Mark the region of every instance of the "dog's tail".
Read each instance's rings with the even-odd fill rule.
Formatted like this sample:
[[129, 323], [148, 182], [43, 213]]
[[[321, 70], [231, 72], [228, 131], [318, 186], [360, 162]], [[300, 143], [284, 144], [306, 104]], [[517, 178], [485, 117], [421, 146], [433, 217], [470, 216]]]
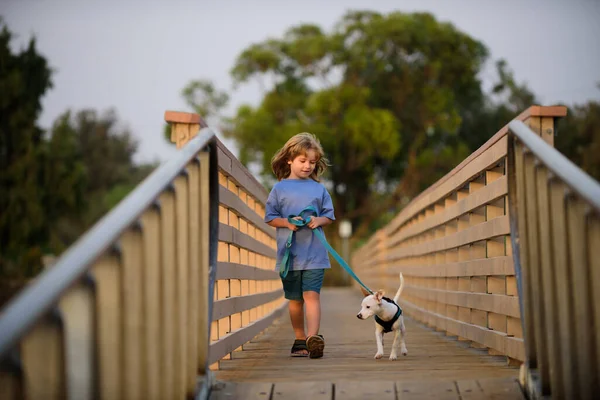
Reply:
[[400, 286], [394, 297], [394, 302], [396, 302], [398, 301], [403, 290], [404, 284], [404, 280], [403, 275], [401, 272], [399, 276], [400, 278]]

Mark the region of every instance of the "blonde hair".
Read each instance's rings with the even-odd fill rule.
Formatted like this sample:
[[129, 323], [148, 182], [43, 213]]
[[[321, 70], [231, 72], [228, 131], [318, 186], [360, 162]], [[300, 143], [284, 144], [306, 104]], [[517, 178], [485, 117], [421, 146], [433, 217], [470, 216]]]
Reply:
[[283, 147], [279, 149], [271, 159], [271, 166], [274, 173], [279, 181], [288, 177], [292, 171], [287, 161], [293, 161], [297, 156], [306, 155], [308, 150], [314, 150], [318, 157], [315, 168], [309, 177], [319, 183], [319, 178], [324, 172], [328, 165], [328, 161], [324, 156], [324, 151], [318, 139], [313, 134], [304, 132], [295, 135], [286, 142]]

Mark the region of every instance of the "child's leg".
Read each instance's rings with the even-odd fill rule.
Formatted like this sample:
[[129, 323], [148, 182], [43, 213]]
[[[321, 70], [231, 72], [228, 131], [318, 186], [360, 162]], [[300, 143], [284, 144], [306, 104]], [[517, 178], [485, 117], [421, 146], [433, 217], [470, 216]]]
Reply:
[[324, 275], [324, 269], [302, 271], [302, 286], [303, 296], [306, 307], [306, 316], [308, 328], [307, 336], [317, 335], [319, 333], [321, 316], [320, 295], [320, 291], [322, 286]]
[[320, 298], [320, 293], [313, 291], [305, 291], [303, 294], [304, 300], [305, 305], [306, 303], [306, 317], [308, 328], [308, 336], [317, 335], [319, 332], [321, 315]]
[[[296, 339], [305, 340], [306, 336], [304, 322], [304, 300], [289, 300], [289, 313], [292, 325], [295, 335]], [[310, 322], [309, 325], [310, 328]]]
[[303, 297], [306, 305], [306, 315], [308, 327], [308, 335], [306, 343], [310, 358], [319, 358], [323, 357], [323, 352], [325, 345], [323, 337], [319, 335], [321, 311], [320, 302], [320, 290], [322, 286], [324, 275], [324, 269], [311, 270], [303, 271], [302, 282]]
[[[306, 336], [304, 322], [304, 301], [302, 297], [301, 276], [301, 271], [289, 271], [287, 276], [282, 280], [285, 298], [289, 300], [288, 306], [290, 318], [294, 332], [296, 340], [306, 341]], [[295, 341], [292, 351], [292, 355], [308, 355], [305, 344], [299, 346], [298, 348]]]

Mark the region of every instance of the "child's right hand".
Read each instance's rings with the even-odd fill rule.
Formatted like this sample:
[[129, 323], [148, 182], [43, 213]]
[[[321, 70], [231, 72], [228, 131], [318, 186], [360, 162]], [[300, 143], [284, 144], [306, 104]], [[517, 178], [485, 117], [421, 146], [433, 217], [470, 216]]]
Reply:
[[[293, 224], [288, 221], [287, 223], [288, 229], [293, 230], [291, 231], [296, 231], [300, 228], [299, 227]], [[292, 218], [296, 220], [300, 220], [303, 218], [299, 216]]]

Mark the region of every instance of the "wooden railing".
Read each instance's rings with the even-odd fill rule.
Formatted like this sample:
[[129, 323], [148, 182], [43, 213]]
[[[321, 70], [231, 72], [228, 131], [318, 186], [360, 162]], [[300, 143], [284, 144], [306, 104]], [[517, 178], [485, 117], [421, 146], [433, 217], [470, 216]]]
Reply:
[[[263, 221], [268, 192], [217, 138], [217, 147], [219, 171], [219, 231], [218, 254], [209, 357], [212, 370], [218, 368], [218, 361], [231, 358], [231, 354], [271, 324], [280, 313], [285, 305], [280, 279], [274, 269], [276, 256], [275, 230]], [[178, 148], [182, 148], [193, 138], [200, 120], [199, 116], [193, 114], [168, 112], [164, 118], [172, 124], [171, 140], [176, 143]]]
[[[509, 124], [510, 135], [508, 144], [509, 196], [515, 267], [520, 282], [526, 358], [521, 379], [530, 398], [595, 399], [600, 390], [600, 184], [584, 173], [558, 152], [531, 132], [524, 124], [515, 121]], [[547, 129], [542, 118], [541, 130]]]
[[[449, 173], [413, 200], [386, 226], [378, 231], [353, 257], [353, 266], [372, 289], [381, 288], [393, 294], [399, 285], [398, 273], [403, 272], [407, 286], [401, 300], [406, 313], [436, 329], [470, 342], [473, 347], [487, 348], [491, 354], [506, 355], [510, 363], [521, 363], [525, 358], [521, 314], [510, 237], [510, 227], [507, 201], [508, 187], [507, 170], [508, 126], [505, 126], [480, 148]], [[516, 120], [524, 121], [547, 141], [552, 141], [555, 118], [566, 115], [565, 107], [540, 107], [534, 106], [522, 113]]]
[[165, 119], [172, 123], [172, 137], [181, 149], [173, 160], [161, 166], [117, 206], [64, 253], [55, 265], [38, 277], [0, 312], [0, 398], [100, 399], [166, 399], [191, 397], [206, 398], [210, 384], [209, 366], [217, 367], [219, 360], [236, 350], [270, 324], [285, 304], [274, 267], [275, 246], [273, 229], [262, 222], [266, 191], [235, 158], [196, 115], [166, 112]]

